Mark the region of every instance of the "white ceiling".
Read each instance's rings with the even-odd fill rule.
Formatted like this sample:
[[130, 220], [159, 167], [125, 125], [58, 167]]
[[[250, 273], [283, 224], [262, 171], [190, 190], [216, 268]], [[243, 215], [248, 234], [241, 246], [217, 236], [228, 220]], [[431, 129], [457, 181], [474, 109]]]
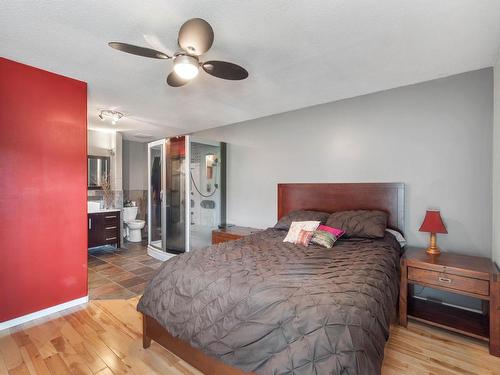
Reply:
[[[137, 134], [147, 134], [155, 138], [206, 129], [318, 104], [490, 66], [494, 64], [500, 44], [500, 0], [304, 0], [202, 1], [168, 0], [134, 1], [129, 0], [95, 1], [74, 0], [58, 1], [23, 0], [0, 2], [0, 55], [21, 62], [88, 82], [89, 96], [89, 128], [111, 128], [111, 124], [104, 124], [97, 119], [98, 109], [115, 109], [127, 114], [116, 126], [130, 140]], [[216, 41], [204, 58], [232, 61], [246, 68], [251, 76], [245, 81], [224, 81], [203, 73], [193, 82], [183, 88], [171, 88], [165, 84], [165, 78], [172, 66], [171, 61], [154, 60], [121, 53], [108, 47], [107, 41], [122, 41], [157, 48], [162, 45], [175, 50], [178, 29], [185, 20], [194, 17], [204, 18], [213, 26]]]

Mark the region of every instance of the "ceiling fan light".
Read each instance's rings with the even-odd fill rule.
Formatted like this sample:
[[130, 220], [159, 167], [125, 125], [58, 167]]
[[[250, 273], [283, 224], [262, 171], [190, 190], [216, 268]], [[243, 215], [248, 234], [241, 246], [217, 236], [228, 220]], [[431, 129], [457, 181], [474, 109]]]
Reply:
[[187, 80], [193, 79], [198, 75], [199, 71], [199, 67], [198, 60], [191, 56], [184, 55], [180, 55], [175, 58], [174, 67], [174, 72], [181, 78]]

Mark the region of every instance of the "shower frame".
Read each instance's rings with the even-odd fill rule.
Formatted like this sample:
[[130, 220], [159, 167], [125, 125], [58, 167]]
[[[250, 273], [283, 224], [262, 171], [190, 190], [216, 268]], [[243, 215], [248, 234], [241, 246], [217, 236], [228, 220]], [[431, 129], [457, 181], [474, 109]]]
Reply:
[[[175, 137], [161, 139], [148, 144], [148, 245], [148, 254], [153, 257], [162, 260], [166, 260], [178, 254], [167, 249], [167, 243], [166, 239], [167, 231], [167, 203], [165, 198], [166, 194], [167, 175], [167, 151], [166, 146], [170, 139], [177, 138]], [[188, 135], [184, 135], [184, 140], [185, 152], [183, 168], [184, 190], [184, 252], [190, 251], [191, 219], [191, 211], [190, 207], [191, 193], [190, 169], [191, 159], [191, 145], [193, 142], [220, 147], [221, 164], [220, 169], [220, 223], [225, 225], [226, 219], [226, 144], [223, 142], [217, 142]], [[161, 215], [161, 249], [151, 243], [153, 229], [151, 195], [152, 186], [151, 179], [151, 148], [161, 146], [161, 203], [160, 207]]]
[[[167, 234], [167, 215], [166, 184], [167, 180], [166, 176], [167, 170], [166, 171], [167, 152], [166, 148], [167, 144], [171, 138], [166, 138], [148, 143], [148, 214], [149, 222], [152, 223], [151, 184], [151, 167], [152, 163], [151, 156], [151, 148], [161, 146], [161, 159], [160, 163], [161, 167], [160, 197], [161, 243], [160, 248], [152, 244], [152, 235], [153, 225], [148, 225], [148, 248], [147, 250], [149, 255], [161, 260], [166, 260], [176, 255], [175, 253], [171, 252], [167, 249], [166, 232]], [[184, 209], [184, 238], [185, 244], [184, 251], [189, 251], [189, 235], [190, 231], [189, 210]], [[184, 202], [189, 202], [189, 174], [184, 172]], [[190, 147], [185, 147], [185, 161], [190, 159]], [[189, 136], [185, 136], [185, 146], [190, 144]]]

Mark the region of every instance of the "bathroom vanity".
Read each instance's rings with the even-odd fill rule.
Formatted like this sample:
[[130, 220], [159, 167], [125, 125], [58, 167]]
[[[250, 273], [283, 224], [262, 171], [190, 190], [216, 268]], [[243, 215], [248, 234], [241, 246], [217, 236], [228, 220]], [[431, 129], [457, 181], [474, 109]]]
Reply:
[[113, 209], [111, 210], [101, 210], [88, 213], [88, 248], [99, 246], [108, 245], [115, 245], [118, 249], [120, 246], [120, 209]]

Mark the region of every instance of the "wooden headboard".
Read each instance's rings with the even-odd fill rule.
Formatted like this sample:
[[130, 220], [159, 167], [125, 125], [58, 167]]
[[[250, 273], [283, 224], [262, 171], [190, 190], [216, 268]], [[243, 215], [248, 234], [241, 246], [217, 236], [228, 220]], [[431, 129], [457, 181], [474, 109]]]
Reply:
[[388, 227], [404, 233], [404, 196], [405, 188], [403, 183], [286, 183], [278, 185], [278, 220], [289, 212], [301, 209], [329, 212], [358, 209], [376, 209], [389, 213]]

